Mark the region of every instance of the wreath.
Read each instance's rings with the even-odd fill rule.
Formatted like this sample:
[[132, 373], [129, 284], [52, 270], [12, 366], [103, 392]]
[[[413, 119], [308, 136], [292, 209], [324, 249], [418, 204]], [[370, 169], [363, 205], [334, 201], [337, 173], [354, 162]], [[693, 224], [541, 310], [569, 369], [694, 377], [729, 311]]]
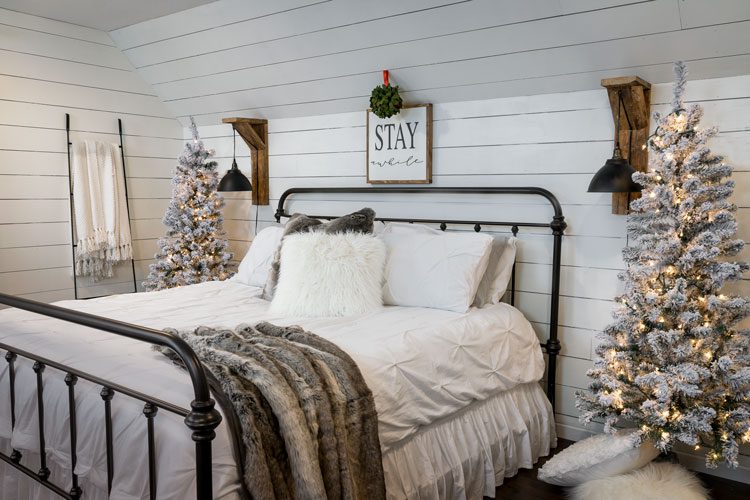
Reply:
[[403, 104], [402, 98], [399, 94], [399, 86], [390, 86], [388, 76], [388, 70], [383, 70], [384, 84], [378, 86], [373, 89], [370, 99], [370, 106], [373, 113], [380, 118], [388, 118], [396, 114], [398, 114]]

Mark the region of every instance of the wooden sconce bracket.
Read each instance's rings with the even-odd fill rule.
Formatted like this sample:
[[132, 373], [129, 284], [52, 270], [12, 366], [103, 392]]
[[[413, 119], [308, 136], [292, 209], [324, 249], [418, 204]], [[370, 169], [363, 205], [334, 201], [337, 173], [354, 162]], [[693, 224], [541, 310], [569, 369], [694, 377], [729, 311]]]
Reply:
[[269, 205], [269, 172], [268, 167], [269, 163], [268, 144], [268, 122], [264, 119], [232, 117], [222, 119], [223, 123], [231, 124], [233, 128], [243, 139], [251, 151], [251, 182], [253, 187], [252, 196], [252, 204], [257, 205]]
[[[619, 110], [619, 141], [622, 157], [628, 161], [637, 171], [645, 172], [648, 168], [648, 151], [642, 148], [649, 136], [650, 108], [650, 84], [637, 76], [621, 77], [601, 79], [601, 85], [607, 89], [610, 105], [614, 120], [618, 120], [618, 108], [622, 106]], [[640, 193], [612, 193], [612, 214], [627, 214], [630, 201], [639, 197]]]

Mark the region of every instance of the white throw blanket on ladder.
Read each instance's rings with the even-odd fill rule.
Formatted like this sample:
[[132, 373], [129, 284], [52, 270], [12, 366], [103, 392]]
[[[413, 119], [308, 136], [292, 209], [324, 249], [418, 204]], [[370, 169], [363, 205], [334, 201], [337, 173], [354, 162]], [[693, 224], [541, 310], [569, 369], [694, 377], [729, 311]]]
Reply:
[[77, 276], [91, 276], [95, 281], [113, 276], [113, 264], [132, 258], [131, 234], [129, 224], [123, 167], [118, 145], [92, 141], [74, 144], [72, 166], [74, 207], [77, 244], [75, 255], [75, 271]]

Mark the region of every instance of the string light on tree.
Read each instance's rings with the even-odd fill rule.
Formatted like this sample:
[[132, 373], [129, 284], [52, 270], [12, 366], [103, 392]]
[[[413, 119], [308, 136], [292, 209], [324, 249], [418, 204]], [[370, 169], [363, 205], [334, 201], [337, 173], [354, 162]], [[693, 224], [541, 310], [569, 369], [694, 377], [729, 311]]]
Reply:
[[648, 139], [650, 172], [634, 174], [633, 180], [644, 186], [644, 196], [632, 202], [627, 224], [629, 245], [622, 251], [627, 268], [621, 275], [625, 289], [614, 314], [614, 321], [600, 335], [594, 367], [587, 373], [592, 380], [589, 393], [578, 393], [577, 404], [584, 422], [603, 417], [606, 431], [613, 432], [617, 424], [637, 426], [636, 439], [648, 439], [665, 452], [678, 442], [704, 450], [708, 467], [716, 467], [720, 461], [736, 467], [740, 442], [750, 442], [750, 333], [737, 325], [750, 314], [750, 300], [723, 291], [724, 284], [741, 279], [749, 265], [731, 260], [741, 251], [745, 243], [737, 238], [736, 207], [729, 201], [735, 184], [729, 178], [733, 170], [708, 148], [708, 140], [717, 134], [716, 128], [697, 128], [703, 112], [699, 105], [684, 106], [686, 71], [683, 63], [677, 63], [675, 88], [671, 112], [665, 116], [655, 115], [657, 125], [654, 135]]
[[163, 220], [168, 229], [166, 236], [158, 240], [159, 251], [155, 257], [156, 262], [150, 266], [149, 276], [143, 284], [147, 290], [158, 290], [214, 280], [223, 280], [231, 276], [227, 268], [232, 256], [227, 250], [228, 242], [223, 236], [221, 210], [223, 206], [223, 199], [215, 193], [218, 186], [217, 163], [209, 159], [214, 153], [206, 148], [198, 136], [197, 128], [191, 117], [192, 142], [188, 142], [180, 158], [173, 181], [172, 199]]

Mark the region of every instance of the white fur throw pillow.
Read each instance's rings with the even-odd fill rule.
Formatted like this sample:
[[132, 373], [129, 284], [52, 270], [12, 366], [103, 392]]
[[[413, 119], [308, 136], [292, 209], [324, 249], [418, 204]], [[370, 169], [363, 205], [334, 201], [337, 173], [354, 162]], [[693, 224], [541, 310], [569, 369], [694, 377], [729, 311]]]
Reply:
[[591, 480], [604, 478], [625, 473], [642, 467], [658, 456], [659, 452], [651, 443], [645, 442], [639, 446], [635, 444], [631, 430], [622, 430], [613, 435], [607, 434], [599, 434], [577, 442], [557, 454], [548, 461], [544, 465], [538, 472], [538, 478], [545, 482], [562, 486], [574, 486]]
[[574, 488], [570, 497], [574, 500], [669, 500], [705, 500], [709, 498], [704, 487], [696, 476], [678, 465], [670, 463], [650, 463], [643, 467], [626, 474], [588, 481]]
[[379, 309], [382, 305], [382, 284], [386, 253], [385, 243], [371, 235], [353, 232], [332, 234], [314, 232], [288, 235], [281, 249], [281, 272], [270, 310], [274, 314], [296, 317], [330, 317], [360, 314]]

